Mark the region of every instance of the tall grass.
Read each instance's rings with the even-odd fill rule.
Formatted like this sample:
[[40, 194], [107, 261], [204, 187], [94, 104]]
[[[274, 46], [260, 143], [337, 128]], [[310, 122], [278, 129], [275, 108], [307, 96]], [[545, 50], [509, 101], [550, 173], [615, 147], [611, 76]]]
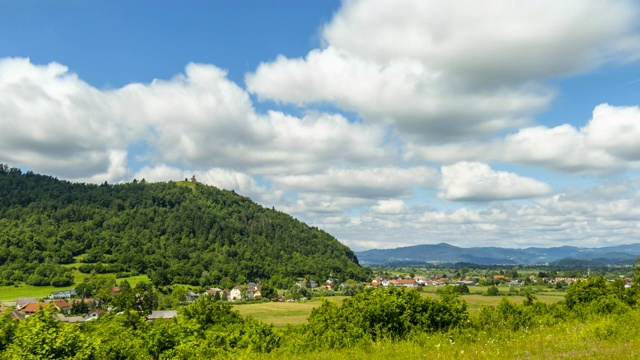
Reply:
[[561, 359], [639, 359], [640, 353], [640, 311], [636, 310], [619, 315], [594, 316], [584, 320], [575, 319], [553, 325], [515, 331], [480, 332], [472, 329], [456, 330], [445, 333], [425, 334], [416, 334], [411, 339], [403, 341], [379, 341], [370, 345], [347, 349], [301, 353], [291, 348], [281, 348], [270, 354], [245, 354], [243, 358], [280, 359], [402, 359]]

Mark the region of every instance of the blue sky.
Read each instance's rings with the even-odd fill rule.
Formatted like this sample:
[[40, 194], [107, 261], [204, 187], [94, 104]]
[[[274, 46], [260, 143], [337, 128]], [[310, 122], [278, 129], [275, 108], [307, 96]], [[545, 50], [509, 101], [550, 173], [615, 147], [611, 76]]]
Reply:
[[170, 181], [196, 175], [202, 183], [235, 190], [268, 207], [280, 209], [329, 232], [354, 249], [379, 248], [445, 242], [461, 246], [600, 246], [638, 242], [640, 231], [640, 140], [640, 3], [633, 1], [590, 2], [522, 1], [455, 1], [309, 1], [53, 2], [0, 0], [0, 163], [80, 182]]

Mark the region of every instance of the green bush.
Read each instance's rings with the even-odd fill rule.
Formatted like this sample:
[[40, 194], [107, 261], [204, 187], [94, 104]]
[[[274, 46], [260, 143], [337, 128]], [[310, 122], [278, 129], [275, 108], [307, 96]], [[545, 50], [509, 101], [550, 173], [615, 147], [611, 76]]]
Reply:
[[498, 288], [494, 285], [495, 286], [490, 286], [487, 290], [486, 295], [491, 296], [499, 296], [500, 294], [500, 292]]
[[314, 309], [304, 330], [307, 342], [313, 347], [330, 348], [341, 348], [383, 339], [404, 339], [414, 331], [425, 332], [431, 332], [445, 330], [464, 325], [468, 318], [466, 302], [452, 297], [442, 301], [435, 300], [421, 296], [417, 291], [391, 287], [380, 289], [367, 289], [344, 301], [340, 306], [325, 300], [319, 308]]

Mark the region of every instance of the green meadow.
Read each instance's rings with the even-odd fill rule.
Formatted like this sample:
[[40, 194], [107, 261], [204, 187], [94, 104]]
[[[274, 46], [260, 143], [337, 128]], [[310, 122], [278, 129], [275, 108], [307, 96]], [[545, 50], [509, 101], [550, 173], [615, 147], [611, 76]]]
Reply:
[[[51, 292], [73, 288], [84, 280], [84, 278], [90, 276], [74, 271], [75, 284], [67, 287], [39, 286], [33, 286], [22, 283], [20, 285], [6, 286], [0, 286], [0, 301], [7, 302], [16, 301], [17, 298], [44, 298], [49, 296]], [[97, 277], [111, 278], [115, 279], [118, 284], [125, 280], [126, 280], [133, 286], [142, 281], [149, 282], [149, 279], [147, 275], [140, 275], [120, 278], [116, 278], [115, 274], [102, 274]]]
[[[256, 319], [272, 324], [277, 327], [288, 325], [299, 325], [305, 323], [312, 310], [320, 305], [320, 298], [315, 298], [309, 301], [292, 303], [276, 302], [268, 302], [241, 304], [233, 307], [243, 316], [250, 316]], [[474, 311], [479, 309], [483, 306], [494, 306], [507, 295], [508, 288], [501, 292], [501, 296], [487, 296], [475, 293], [477, 290], [486, 292], [486, 287], [472, 288], [472, 294], [466, 295], [462, 295], [460, 298], [466, 301], [470, 311]], [[536, 293], [535, 295], [538, 301], [549, 304], [558, 302], [564, 299], [565, 292]], [[426, 287], [424, 292], [421, 293], [422, 296], [436, 299], [440, 299], [434, 288]], [[517, 295], [507, 297], [511, 302], [518, 303], [522, 303], [526, 297]], [[327, 297], [327, 299], [339, 305], [347, 297], [343, 296]]]

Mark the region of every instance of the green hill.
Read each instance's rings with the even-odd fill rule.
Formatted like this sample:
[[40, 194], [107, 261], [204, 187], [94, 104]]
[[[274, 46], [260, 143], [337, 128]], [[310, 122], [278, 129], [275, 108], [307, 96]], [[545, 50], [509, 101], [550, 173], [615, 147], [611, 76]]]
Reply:
[[73, 183], [0, 165], [0, 281], [7, 283], [23, 281], [33, 285], [62, 285], [69, 282], [70, 273], [61, 265], [81, 260], [81, 272], [147, 274], [156, 285], [179, 283], [207, 286], [216, 285], [227, 287], [250, 280], [271, 279], [275, 282], [285, 282], [301, 277], [323, 280], [330, 276], [342, 279], [362, 279], [366, 275], [353, 252], [324, 231], [309, 226], [282, 212], [265, 208], [234, 192], [191, 182], [146, 183], [142, 181], [115, 185], [105, 183], [101, 185]]

